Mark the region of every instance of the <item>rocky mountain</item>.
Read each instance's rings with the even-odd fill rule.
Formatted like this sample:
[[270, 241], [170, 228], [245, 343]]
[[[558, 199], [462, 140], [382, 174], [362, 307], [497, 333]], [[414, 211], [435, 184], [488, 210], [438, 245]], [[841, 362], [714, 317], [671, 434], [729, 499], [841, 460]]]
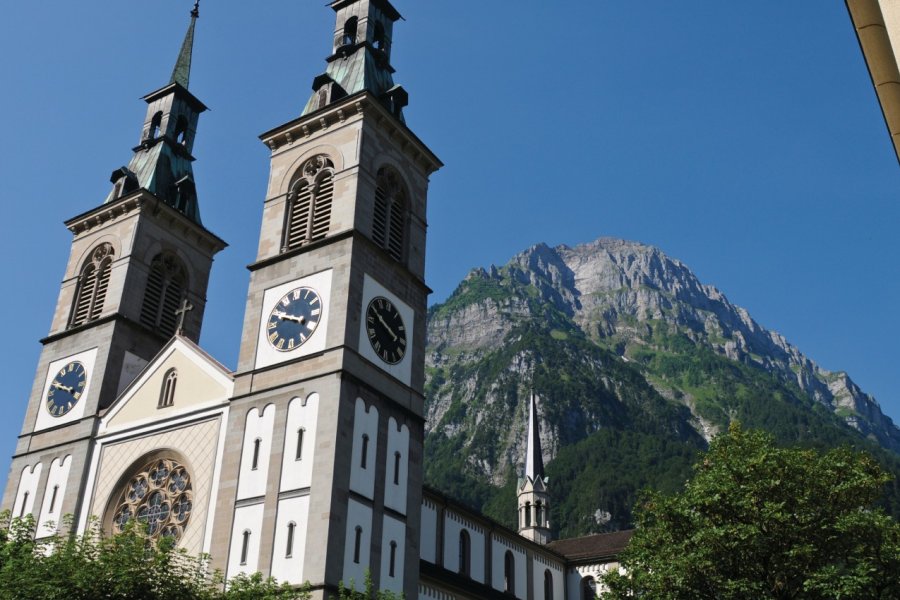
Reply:
[[445, 303], [431, 307], [428, 320], [426, 479], [510, 525], [514, 516], [514, 491], [524, 447], [527, 398], [534, 387], [542, 420], [542, 442], [557, 501], [553, 514], [562, 533], [571, 535], [628, 525], [637, 489], [651, 485], [659, 489], [676, 489], [689, 474], [694, 454], [733, 419], [771, 431], [781, 441], [827, 446], [844, 443], [867, 446], [879, 453], [886, 465], [900, 473], [900, 430], [882, 413], [875, 399], [861, 391], [846, 373], [824, 371], [779, 334], [765, 329], [713, 287], [702, 284], [687, 266], [649, 245], [606, 238], [577, 247], [537, 245], [514, 257], [505, 267], [473, 270]]

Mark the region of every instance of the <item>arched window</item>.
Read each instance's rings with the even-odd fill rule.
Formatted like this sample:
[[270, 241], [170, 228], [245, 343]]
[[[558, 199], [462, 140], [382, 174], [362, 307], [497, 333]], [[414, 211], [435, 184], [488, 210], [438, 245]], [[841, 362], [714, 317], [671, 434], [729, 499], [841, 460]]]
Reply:
[[379, 170], [376, 185], [373, 219], [372, 238], [375, 243], [388, 251], [393, 258], [402, 262], [405, 257], [405, 239], [406, 229], [407, 195], [401, 177], [393, 170], [386, 167]]
[[511, 594], [515, 594], [515, 561], [513, 553], [507, 549], [504, 559], [504, 592]]
[[152, 260], [140, 316], [140, 320], [142, 324], [158, 331], [165, 336], [169, 337], [175, 334], [178, 323], [178, 317], [177, 313], [185, 296], [187, 284], [187, 277], [185, 268], [175, 256], [168, 254], [162, 254], [157, 256]]
[[468, 530], [462, 529], [459, 535], [458, 552], [459, 550], [459, 572], [461, 575], [470, 576], [471, 542]]
[[367, 434], [363, 434], [362, 438], [361, 453], [361, 463], [360, 465], [362, 469], [367, 469], [367, 460], [369, 437]]
[[531, 527], [531, 502], [526, 502], [524, 512], [524, 527]]
[[302, 460], [303, 449], [303, 445], [305, 432], [305, 428], [300, 428], [297, 433], [297, 445], [296, 449], [295, 460], [299, 461]]
[[258, 468], [259, 459], [261, 446], [261, 438], [255, 438], [254, 443], [253, 452], [251, 466], [251, 470], [257, 470]]
[[389, 577], [395, 577], [396, 552], [397, 548], [397, 544], [395, 541], [391, 541], [390, 544], [389, 567]]
[[333, 197], [334, 164], [324, 155], [319, 155], [306, 162], [301, 169], [299, 178], [292, 184], [288, 197], [285, 230], [282, 251], [287, 251], [326, 237], [329, 231]]
[[30, 492], [26, 491], [23, 493], [23, 497], [22, 504], [20, 509], [19, 516], [20, 518], [24, 517], [29, 497], [29, 493]]
[[287, 528], [286, 554], [286, 558], [290, 558], [292, 557], [296, 524], [294, 521], [288, 523]]
[[353, 45], [356, 41], [357, 37], [358, 21], [357, 17], [351, 17], [345, 22], [343, 34], [341, 41], [341, 46]]
[[251, 533], [249, 530], [244, 530], [242, 537], [242, 542], [240, 560], [240, 565], [246, 565], [248, 560], [249, 548]]
[[174, 398], [178, 375], [177, 374], [177, 369], [173, 368], [166, 373], [161, 391], [160, 398], [158, 404], [158, 408], [164, 408], [173, 406], [174, 402]]
[[114, 251], [110, 244], [106, 243], [97, 247], [91, 254], [90, 258], [83, 268], [79, 277], [75, 303], [73, 308], [70, 326], [77, 326], [96, 319], [101, 315], [103, 308], [108, 288]]
[[355, 531], [354, 552], [354, 556], [353, 560], [355, 564], [360, 564], [360, 557], [362, 537], [362, 529], [360, 526], [356, 526]]
[[394, 453], [394, 474], [393, 481], [394, 485], [399, 485], [401, 460], [401, 454], [399, 451]]
[[386, 39], [384, 26], [380, 21], [375, 24], [373, 39], [373, 45], [376, 50], [386, 51]]
[[178, 143], [186, 147], [187, 143], [188, 120], [184, 115], [180, 115], [177, 120], [175, 132], [174, 132], [177, 143]]
[[185, 465], [178, 459], [156, 453], [154, 458], [147, 457], [133, 465], [140, 468], [130, 470], [131, 476], [120, 486], [108, 507], [104, 522], [111, 533], [122, 533], [131, 521], [136, 520], [143, 525], [147, 534], [154, 539], [168, 538], [179, 539], [189, 524], [193, 510], [193, 480]]
[[536, 526], [541, 527], [543, 523], [543, 508], [542, 504], [539, 500], [535, 505], [536, 509], [536, 516], [535, 518], [536, 522]]
[[160, 128], [162, 123], [163, 113], [160, 111], [155, 113], [151, 120], [150, 126], [148, 130], [147, 137], [148, 140], [156, 139], [159, 135]]
[[54, 511], [59, 488], [59, 485], [54, 485], [52, 492], [49, 510], [48, 512], [52, 514]]
[[582, 600], [596, 600], [596, 585], [593, 577], [588, 576], [583, 578], [581, 583], [582, 595]]
[[554, 594], [553, 579], [551, 571], [547, 568], [544, 573], [544, 600], [553, 600]]

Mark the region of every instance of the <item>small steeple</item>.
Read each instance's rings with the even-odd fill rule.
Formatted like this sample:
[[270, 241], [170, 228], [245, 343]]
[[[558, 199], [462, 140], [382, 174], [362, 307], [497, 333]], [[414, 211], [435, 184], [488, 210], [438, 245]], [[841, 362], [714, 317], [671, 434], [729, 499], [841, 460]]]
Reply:
[[329, 4], [336, 13], [336, 24], [331, 55], [327, 60], [327, 71], [315, 78], [312, 88], [313, 93], [303, 111], [302, 116], [318, 111], [346, 97], [368, 92], [374, 95], [398, 119], [403, 121], [402, 109], [408, 104], [408, 95], [402, 87], [394, 84], [392, 75], [395, 71], [390, 64], [393, 28], [394, 23], [403, 18], [388, 0], [334, 0]]
[[199, 14], [199, 0], [196, 0], [190, 15], [190, 23], [169, 83], [144, 97], [148, 105], [139, 145], [133, 149], [134, 154], [127, 167], [116, 168], [111, 177], [112, 189], [105, 202], [109, 203], [140, 189], [146, 190], [196, 223], [201, 224], [199, 207], [192, 169], [193, 158], [192, 153], [200, 114], [208, 108], [188, 90], [196, 25]]
[[169, 83], [178, 83], [186, 89], [188, 89], [190, 76], [194, 38], [196, 22], [199, 17], [199, 0], [196, 0], [193, 8], [191, 12], [191, 21], [187, 31]]
[[525, 477], [529, 479], [533, 482], [539, 478], [544, 479], [544, 468], [540, 438], [539, 423], [538, 424], [536, 401], [534, 392], [532, 389], [531, 394], [526, 457], [525, 470]]

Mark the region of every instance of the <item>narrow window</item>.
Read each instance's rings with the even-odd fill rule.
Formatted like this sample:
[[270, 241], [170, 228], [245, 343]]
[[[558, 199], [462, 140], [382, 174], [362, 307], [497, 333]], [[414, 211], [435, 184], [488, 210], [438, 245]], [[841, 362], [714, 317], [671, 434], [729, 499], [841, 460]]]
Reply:
[[541, 502], [537, 502], [535, 506], [536, 506], [536, 526], [541, 527], [543, 523], [543, 507]]
[[464, 529], [460, 531], [459, 538], [459, 573], [466, 576], [470, 576], [470, 537], [468, 531]]
[[173, 406], [174, 402], [174, 398], [177, 381], [177, 370], [173, 368], [168, 371], [165, 376], [158, 404], [158, 408], [164, 408]]
[[176, 125], [175, 134], [176, 141], [181, 145], [186, 146], [187, 144], [187, 136], [188, 122], [185, 116], [182, 115], [178, 117]]
[[342, 39], [342, 45], [345, 46], [355, 44], [357, 37], [358, 21], [356, 17], [352, 17], [345, 22], [345, 24]]
[[510, 594], [514, 594], [515, 564], [513, 555], [511, 551], [506, 551], [504, 559], [504, 591]]
[[258, 466], [261, 443], [261, 438], [256, 438], [254, 441], [253, 455], [252, 457], [251, 470], [257, 470]]
[[376, 23], [374, 31], [373, 44], [376, 50], [384, 51], [386, 49], [385, 36], [385, 30], [383, 24], [380, 22]]
[[361, 455], [361, 461], [360, 465], [362, 469], [367, 469], [367, 460], [369, 437], [367, 434], [363, 434], [362, 438]]
[[282, 246], [283, 252], [326, 237], [329, 231], [333, 197], [333, 181], [334, 165], [326, 155], [319, 155], [306, 162], [301, 168], [296, 180], [292, 185], [288, 197], [284, 239]]
[[354, 555], [353, 560], [355, 564], [360, 564], [360, 556], [362, 536], [362, 529], [359, 525], [355, 529]]
[[19, 515], [20, 518], [24, 517], [29, 496], [29, 492], [25, 491], [23, 495], [23, 498], [21, 507]]
[[300, 428], [297, 433], [297, 444], [296, 449], [295, 460], [299, 461], [302, 460], [304, 438], [305, 430], [304, 428]]
[[292, 558], [296, 522], [289, 522], [287, 528], [286, 554], [286, 558]]
[[398, 174], [391, 169], [383, 168], [378, 171], [373, 210], [372, 240], [379, 246], [385, 249], [394, 259], [402, 262], [404, 259], [407, 203], [406, 198], [405, 188]]
[[175, 334], [178, 322], [177, 312], [184, 298], [187, 285], [187, 277], [185, 268], [177, 258], [168, 254], [162, 254], [155, 257], [151, 263], [140, 316], [141, 323], [146, 326], [157, 331], [165, 336], [170, 337]]
[[103, 244], [93, 251], [89, 260], [82, 269], [79, 276], [76, 297], [69, 326], [77, 326], [96, 319], [100, 316], [103, 310], [105, 299], [109, 284], [113, 251], [111, 244]]
[[526, 501], [525, 508], [525, 512], [524, 519], [525, 527], [531, 527], [531, 503]]
[[396, 558], [397, 542], [391, 541], [390, 545], [389, 568], [389, 577], [395, 577], [395, 566]]
[[53, 513], [55, 509], [55, 505], [58, 493], [59, 485], [54, 485], [52, 492], [50, 505], [48, 513]]
[[553, 579], [551, 571], [547, 569], [544, 574], [544, 600], [553, 600]]
[[159, 112], [155, 113], [151, 120], [150, 127], [148, 131], [147, 139], [152, 140], [158, 137], [163, 116], [163, 114], [160, 110]]
[[399, 485], [400, 472], [401, 456], [400, 452], [395, 452], [394, 459], [394, 475], [393, 479], [394, 485]]
[[243, 531], [241, 555], [240, 560], [240, 565], [246, 565], [248, 557], [251, 532], [248, 530]]

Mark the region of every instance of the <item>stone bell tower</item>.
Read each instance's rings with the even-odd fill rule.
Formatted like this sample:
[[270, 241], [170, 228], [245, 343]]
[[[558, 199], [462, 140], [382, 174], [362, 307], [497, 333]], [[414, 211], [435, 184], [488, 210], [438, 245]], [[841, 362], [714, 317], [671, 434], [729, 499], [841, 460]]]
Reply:
[[549, 518], [549, 506], [550, 496], [546, 486], [535, 395], [532, 391], [529, 409], [529, 420], [527, 434], [527, 445], [524, 477], [518, 489], [518, 532], [525, 538], [540, 544], [546, 544], [552, 541]]
[[314, 79], [312, 94], [299, 117], [260, 136], [271, 152], [271, 169], [256, 260], [250, 267], [251, 275], [223, 469], [225, 502], [217, 515], [218, 547], [228, 548], [228, 556], [213, 559], [229, 576], [258, 571], [294, 583], [311, 582], [319, 598], [333, 593], [340, 581], [361, 587], [367, 571], [377, 587], [417, 596], [424, 423], [424, 346], [428, 287], [424, 284], [427, 191], [430, 175], [443, 165], [406, 125], [403, 116], [408, 94], [392, 80], [393, 27], [401, 16], [388, 0], [337, 0], [330, 5], [337, 16], [326, 71]]
[[[196, 341], [199, 337], [212, 257], [226, 244], [202, 226], [192, 170], [192, 150], [199, 115], [206, 108], [188, 89], [195, 26], [199, 13], [196, 5], [170, 83], [145, 97], [149, 109], [130, 163], [112, 172], [112, 190], [101, 204], [65, 222], [73, 240], [49, 334], [41, 341], [43, 346], [2, 504], [16, 516], [32, 513], [41, 525], [69, 513], [78, 517], [78, 499], [82, 497], [86, 462], [97, 427], [98, 416], [174, 334], [178, 321], [175, 311], [186, 301], [194, 307], [183, 322], [183, 334]], [[55, 529], [41, 526], [37, 535], [51, 535]]]

